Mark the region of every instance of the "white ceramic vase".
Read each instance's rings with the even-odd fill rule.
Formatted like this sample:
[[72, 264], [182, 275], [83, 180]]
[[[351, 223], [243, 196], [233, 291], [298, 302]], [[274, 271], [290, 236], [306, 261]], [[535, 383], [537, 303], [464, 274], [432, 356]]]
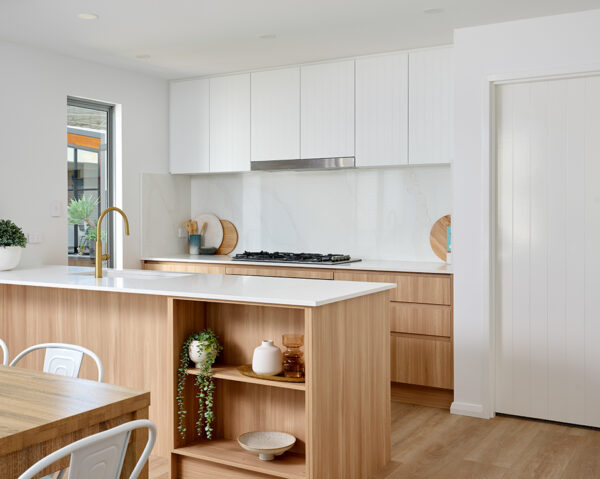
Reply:
[[188, 350], [188, 354], [191, 361], [195, 363], [196, 368], [200, 369], [207, 359], [207, 353], [213, 349], [206, 349], [207, 343], [202, 343], [197, 340], [195, 340], [190, 343]]
[[9, 246], [7, 247], [0, 247], [0, 271], [10, 270], [16, 267], [19, 263], [21, 256], [22, 248], [18, 246]]
[[262, 375], [277, 375], [283, 370], [283, 358], [281, 350], [273, 344], [273, 340], [263, 340], [261, 345], [254, 349], [252, 364], [252, 368], [254, 373]]

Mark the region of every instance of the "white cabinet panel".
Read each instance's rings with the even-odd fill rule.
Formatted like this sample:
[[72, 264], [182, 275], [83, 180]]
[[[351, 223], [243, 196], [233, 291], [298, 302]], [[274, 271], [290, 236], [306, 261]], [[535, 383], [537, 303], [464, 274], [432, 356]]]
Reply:
[[171, 82], [170, 87], [170, 173], [200, 173], [209, 171], [209, 80], [203, 79], [178, 82]]
[[218, 172], [250, 171], [250, 74], [243, 74], [214, 78], [210, 78], [210, 172]]
[[337, 62], [305, 66], [301, 67], [301, 158], [312, 158], [345, 157], [354, 156], [354, 130], [355, 126], [354, 115], [354, 61]]
[[447, 47], [409, 53], [409, 164], [446, 163], [451, 162], [453, 126], [452, 117], [453, 113], [452, 106], [453, 89], [452, 84], [452, 49]]
[[251, 77], [251, 161], [296, 159], [300, 158], [300, 67], [253, 73]]
[[356, 61], [356, 163], [358, 167], [371, 166], [400, 165], [408, 164], [408, 53], [362, 58]]

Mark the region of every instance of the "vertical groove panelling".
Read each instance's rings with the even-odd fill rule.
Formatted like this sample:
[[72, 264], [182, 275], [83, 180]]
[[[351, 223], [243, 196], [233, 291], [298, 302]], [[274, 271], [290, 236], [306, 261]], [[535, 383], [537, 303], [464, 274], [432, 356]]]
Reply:
[[408, 53], [395, 54], [364, 58], [356, 60], [356, 157], [357, 167], [408, 164]]
[[547, 160], [548, 108], [547, 104], [548, 92], [548, 85], [544, 84], [537, 88], [531, 89], [531, 99], [530, 160], [530, 218], [530, 286], [531, 296], [530, 300], [531, 332], [530, 336], [531, 354], [531, 415], [537, 417], [545, 417], [548, 413], [547, 327], [547, 268], [548, 252], [547, 248], [548, 228], [547, 175], [548, 167]]
[[559, 81], [551, 84], [547, 101], [549, 108], [548, 119], [549, 123], [548, 136], [548, 177], [547, 194], [548, 208], [551, 213], [549, 217], [548, 248], [548, 315], [547, 319], [548, 335], [548, 389], [549, 417], [564, 418], [566, 414], [566, 404], [564, 390], [566, 358], [564, 314], [566, 310], [565, 292], [566, 286], [566, 253], [565, 233], [566, 217], [566, 140], [565, 136], [566, 122], [565, 96], [566, 92], [565, 82]]
[[354, 70], [354, 60], [305, 66], [301, 66], [301, 158], [354, 157], [354, 136], [355, 120], [354, 103], [355, 99]]
[[496, 263], [497, 285], [496, 346], [496, 410], [500, 412], [600, 427], [600, 326], [599, 261], [595, 241], [600, 231], [600, 76], [583, 78], [561, 79], [501, 85], [497, 89], [496, 101], [497, 241]]
[[257, 161], [291, 159], [300, 159], [300, 101], [299, 97], [300, 87], [300, 67], [251, 73], [251, 161]]
[[250, 74], [244, 74], [213, 78], [210, 79], [210, 164], [211, 172], [222, 172], [249, 171], [250, 167]]
[[498, 291], [498, 297], [496, 302], [498, 306], [498, 317], [503, 319], [496, 321], [496, 405], [498, 411], [510, 412], [512, 405], [513, 387], [512, 370], [512, 289], [511, 285], [512, 271], [512, 248], [513, 242], [512, 223], [512, 109], [513, 101], [511, 88], [498, 88], [497, 95], [497, 165], [498, 191], [497, 214], [498, 218], [497, 233], [497, 249], [496, 260], [498, 279], [497, 283]]
[[585, 79], [562, 80], [566, 85], [564, 100], [566, 111], [566, 164], [565, 173], [566, 207], [565, 242], [566, 246], [565, 259], [566, 266], [565, 291], [565, 315], [563, 319], [565, 326], [565, 346], [566, 364], [564, 390], [566, 395], [565, 406], [567, 422], [585, 423], [584, 407], [585, 371], [584, 343], [585, 339], [584, 327], [585, 319], [585, 276], [584, 267], [586, 259], [585, 252], [585, 159], [585, 114], [586, 106]]
[[585, 287], [584, 291], [585, 303], [585, 383], [586, 391], [585, 406], [586, 422], [600, 427], [600, 345], [600, 295], [599, 280], [600, 262], [597, 250], [597, 245], [600, 232], [600, 99], [600, 77], [596, 76], [587, 79], [585, 85], [586, 94], [585, 99], [586, 108], [585, 115], [585, 181], [584, 185], [586, 234], [584, 239], [585, 247]]
[[530, 264], [530, 160], [529, 154], [530, 142], [529, 130], [531, 118], [530, 91], [530, 84], [513, 85], [513, 225], [513, 268], [512, 295], [514, 303], [513, 318], [513, 375], [514, 385], [513, 406], [518, 410], [530, 411], [531, 401], [531, 387], [530, 380], [531, 374], [530, 351], [530, 292], [529, 288]]
[[409, 55], [409, 164], [446, 163], [451, 162], [452, 142], [452, 100], [453, 96], [452, 71], [452, 48], [437, 48], [435, 49], [412, 52]]

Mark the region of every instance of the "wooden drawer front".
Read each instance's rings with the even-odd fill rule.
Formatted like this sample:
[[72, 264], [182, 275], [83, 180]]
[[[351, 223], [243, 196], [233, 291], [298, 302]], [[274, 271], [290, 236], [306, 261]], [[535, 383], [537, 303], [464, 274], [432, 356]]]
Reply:
[[390, 302], [390, 331], [395, 332], [408, 333], [424, 335], [451, 337], [452, 333], [451, 310], [450, 306], [426, 305], [411, 303], [406, 303]]
[[391, 334], [391, 381], [447, 389], [453, 389], [453, 355], [452, 344], [450, 340], [436, 339], [431, 339], [420, 337], [412, 337]]
[[452, 278], [448, 275], [409, 273], [387, 273], [335, 271], [335, 280], [378, 282], [395, 283], [399, 286], [391, 292], [391, 300], [405, 302], [435, 304], [452, 305]]
[[226, 269], [226, 274], [237, 275], [262, 276], [296, 278], [333, 280], [334, 276], [333, 271], [328, 270], [303, 268], [287, 268], [265, 267], [228, 266]]
[[202, 263], [169, 262], [160, 262], [144, 261], [142, 264], [143, 269], [150, 270], [154, 270], [174, 272], [209, 274], [225, 274], [225, 267], [222, 265], [210, 265]]
[[223, 460], [224, 464], [220, 464], [215, 462], [210, 462], [184, 456], [173, 454], [174, 472], [176, 473], [175, 478], [180, 479], [215, 479], [219, 478], [234, 479], [273, 479], [273, 476], [237, 468], [226, 465], [226, 460]]

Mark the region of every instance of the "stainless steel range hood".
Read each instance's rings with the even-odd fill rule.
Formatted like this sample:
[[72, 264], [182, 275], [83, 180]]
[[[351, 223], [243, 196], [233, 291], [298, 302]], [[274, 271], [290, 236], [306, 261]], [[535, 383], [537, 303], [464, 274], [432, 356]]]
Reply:
[[266, 171], [289, 170], [310, 170], [333, 169], [355, 168], [355, 157], [339, 157], [335, 158], [317, 158], [303, 159], [283, 160], [251, 161], [251, 171]]

